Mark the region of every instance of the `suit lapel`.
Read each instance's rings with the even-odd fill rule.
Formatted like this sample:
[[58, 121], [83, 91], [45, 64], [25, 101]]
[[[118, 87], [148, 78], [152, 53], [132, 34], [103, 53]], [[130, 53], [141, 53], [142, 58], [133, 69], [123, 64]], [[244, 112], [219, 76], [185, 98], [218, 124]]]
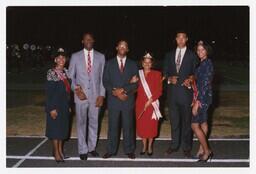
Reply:
[[93, 56], [92, 69], [93, 73], [91, 74], [95, 74], [98, 69], [98, 63], [97, 54], [95, 50], [94, 51]]
[[129, 61], [127, 57], [126, 59], [125, 66], [124, 67], [124, 71], [122, 75], [124, 78], [125, 76], [126, 75], [129, 68], [128, 65], [129, 67]]
[[175, 55], [176, 57], [176, 51], [173, 51], [171, 54], [171, 62], [172, 66], [175, 70], [176, 75], [177, 75], [176, 66], [175, 57], [176, 59]]
[[184, 55], [181, 65], [179, 72], [179, 73], [182, 72], [183, 68], [185, 65], [187, 60], [188, 52], [188, 48], [187, 48]]
[[83, 64], [84, 70], [87, 74], [87, 67], [86, 63], [85, 58], [84, 50], [81, 50], [80, 55], [80, 57], [81, 61], [79, 61]]
[[118, 61], [116, 56], [115, 59], [114, 64], [116, 65], [114, 65], [116, 68], [115, 67], [116, 71], [116, 72], [121, 79], [121, 72], [120, 71]]

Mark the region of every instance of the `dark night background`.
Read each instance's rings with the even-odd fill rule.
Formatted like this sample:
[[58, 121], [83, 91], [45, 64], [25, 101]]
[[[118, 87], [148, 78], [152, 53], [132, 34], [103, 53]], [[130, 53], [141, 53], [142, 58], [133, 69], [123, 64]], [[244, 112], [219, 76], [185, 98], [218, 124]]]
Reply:
[[115, 42], [119, 39], [124, 38], [129, 41], [130, 53], [133, 58], [137, 59], [143, 54], [145, 50], [149, 50], [153, 52], [156, 58], [162, 59], [165, 52], [174, 47], [175, 31], [182, 29], [188, 32], [190, 41], [188, 45], [192, 48], [197, 40], [203, 39], [209, 42], [214, 48], [214, 59], [223, 59], [230, 60], [249, 61], [249, 6], [170, 6], [166, 7], [160, 6], [137, 6], [123, 7], [117, 6], [115, 7], [7, 7], [7, 44], [17, 43], [20, 44], [27, 43], [31, 43], [44, 45], [48, 44], [68, 48], [69, 52], [73, 52], [81, 49], [81, 36], [84, 31], [91, 31], [95, 34], [96, 40], [95, 48], [106, 54], [108, 58], [114, 55]]

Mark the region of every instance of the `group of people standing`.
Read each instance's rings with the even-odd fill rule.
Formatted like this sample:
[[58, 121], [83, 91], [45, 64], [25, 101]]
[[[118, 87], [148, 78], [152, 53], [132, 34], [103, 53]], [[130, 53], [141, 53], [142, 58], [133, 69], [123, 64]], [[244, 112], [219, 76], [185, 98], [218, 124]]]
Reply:
[[[63, 141], [68, 138], [69, 134], [70, 106], [70, 99], [71, 91], [74, 91], [74, 97], [76, 116], [76, 122], [78, 142], [78, 152], [81, 160], [87, 160], [89, 154], [95, 157], [99, 156], [96, 147], [98, 131], [98, 117], [100, 108], [103, 104], [105, 98], [107, 98], [108, 118], [108, 134], [107, 151], [102, 158], [110, 158], [116, 155], [118, 148], [120, 125], [120, 121], [123, 129], [124, 153], [131, 159], [135, 158], [136, 133], [142, 140], [142, 148], [140, 155], [152, 156], [154, 139], [158, 134], [158, 128], [159, 120], [162, 116], [159, 106], [159, 98], [162, 94], [162, 89], [163, 83], [167, 83], [168, 111], [170, 118], [172, 139], [169, 147], [166, 152], [167, 156], [177, 151], [181, 145], [185, 157], [192, 157], [191, 153], [192, 145], [192, 129], [200, 142], [200, 147], [195, 157], [200, 161], [206, 162], [213, 157], [213, 153], [208, 145], [207, 138], [208, 129], [207, 120], [207, 111], [212, 101], [212, 90], [211, 83], [213, 76], [213, 65], [209, 58], [210, 46], [205, 42], [201, 41], [196, 44], [196, 54], [186, 46], [188, 39], [187, 33], [183, 31], [178, 31], [176, 35], [177, 48], [166, 54], [164, 63], [163, 72], [153, 70], [154, 58], [152, 54], [148, 52], [142, 57], [141, 61], [142, 69], [138, 69], [137, 63], [127, 56], [129, 50], [127, 41], [121, 39], [116, 46], [117, 55], [105, 63], [105, 56], [93, 48], [94, 42], [94, 36], [90, 33], [84, 33], [82, 39], [83, 49], [73, 54], [70, 61], [69, 68], [65, 70], [66, 56], [65, 52], [61, 47], [57, 52], [55, 56], [55, 66], [48, 70], [46, 88], [47, 95], [46, 108], [47, 117], [46, 136], [53, 141], [53, 152], [56, 162], [63, 162], [66, 157], [63, 151]], [[134, 110], [136, 114], [134, 117]]]

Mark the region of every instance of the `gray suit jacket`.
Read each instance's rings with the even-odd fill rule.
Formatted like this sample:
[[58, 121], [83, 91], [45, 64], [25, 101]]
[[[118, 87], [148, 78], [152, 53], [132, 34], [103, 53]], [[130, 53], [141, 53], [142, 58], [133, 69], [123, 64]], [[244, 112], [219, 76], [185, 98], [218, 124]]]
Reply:
[[74, 90], [75, 85], [80, 85], [85, 93], [88, 99], [83, 101], [82, 101], [75, 95], [74, 94], [75, 103], [94, 102], [95, 102], [97, 97], [100, 96], [105, 96], [105, 89], [103, 85], [103, 74], [105, 63], [105, 56], [99, 52], [95, 50], [94, 51], [93, 60], [92, 71], [90, 75], [90, 77], [87, 72], [87, 68], [85, 60], [84, 50], [82, 50], [72, 54], [69, 67], [69, 74], [72, 81], [71, 87], [74, 92]]

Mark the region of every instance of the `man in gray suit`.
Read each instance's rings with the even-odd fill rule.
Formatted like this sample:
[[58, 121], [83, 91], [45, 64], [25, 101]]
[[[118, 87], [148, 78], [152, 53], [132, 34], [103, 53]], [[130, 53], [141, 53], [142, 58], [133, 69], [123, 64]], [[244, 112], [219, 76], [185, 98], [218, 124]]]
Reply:
[[[76, 106], [76, 113], [78, 144], [78, 150], [81, 160], [87, 160], [87, 154], [89, 153], [95, 157], [100, 155], [96, 151], [96, 147], [98, 128], [98, 119], [99, 109], [103, 104], [105, 93], [105, 89], [102, 82], [103, 72], [105, 64], [105, 56], [99, 52], [93, 49], [94, 41], [94, 36], [90, 33], [84, 33], [83, 36], [82, 43], [84, 47], [82, 50], [72, 54], [70, 63], [69, 68], [69, 73], [72, 80], [72, 89], [74, 92], [74, 98]], [[87, 121], [88, 123], [88, 129], [87, 126]]]

